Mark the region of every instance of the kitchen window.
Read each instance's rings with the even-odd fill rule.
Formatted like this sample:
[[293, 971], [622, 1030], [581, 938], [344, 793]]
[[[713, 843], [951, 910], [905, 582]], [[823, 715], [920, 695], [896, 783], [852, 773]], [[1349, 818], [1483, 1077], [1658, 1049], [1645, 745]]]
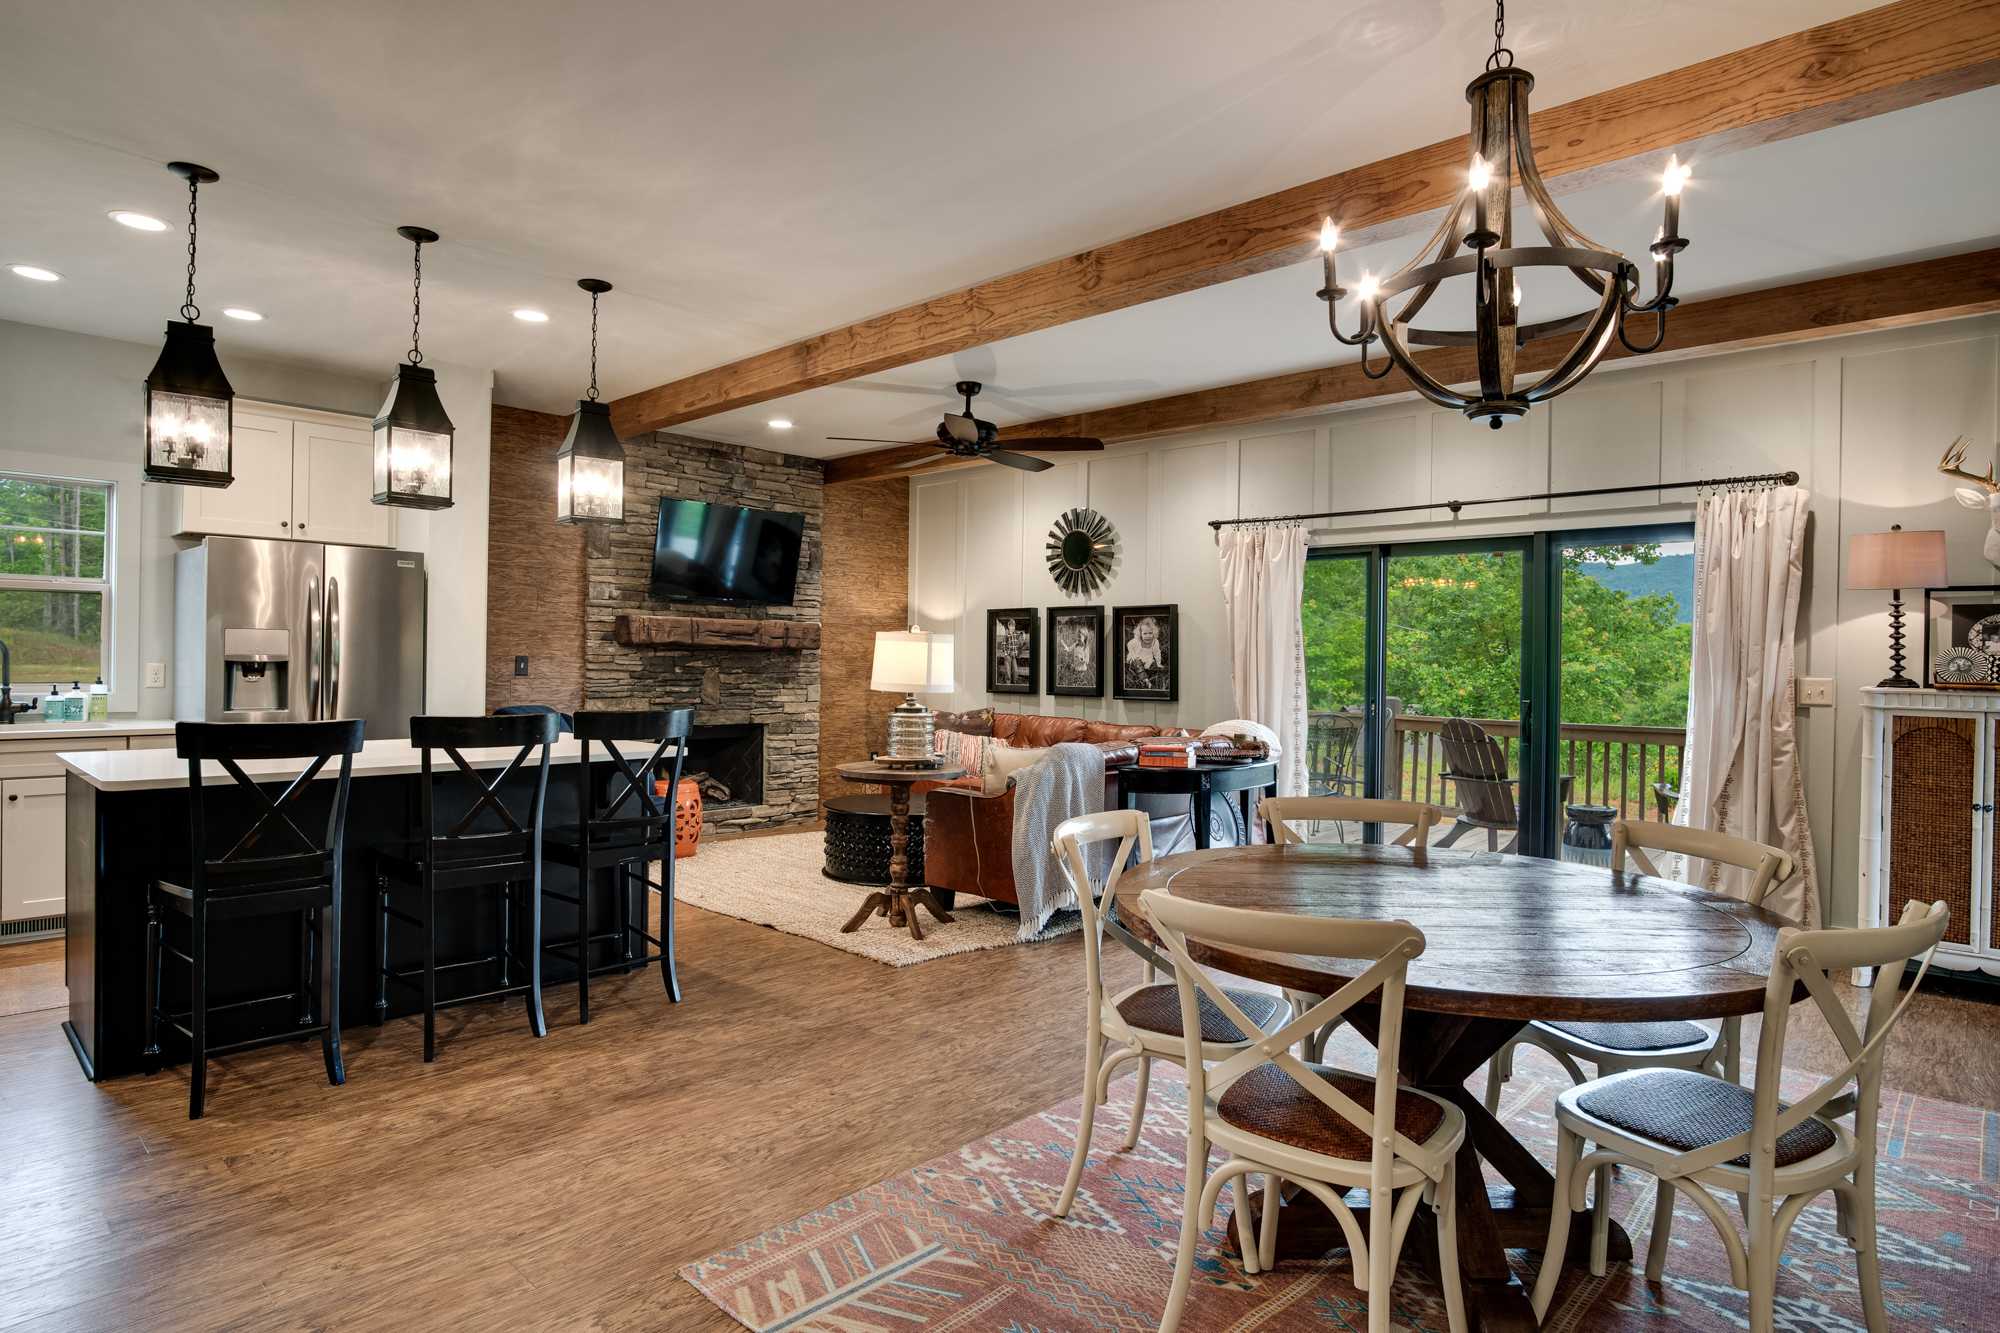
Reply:
[[109, 679], [107, 651], [111, 586], [110, 541], [113, 488], [106, 483], [0, 474], [0, 638], [10, 650], [12, 683], [16, 698], [77, 682]]

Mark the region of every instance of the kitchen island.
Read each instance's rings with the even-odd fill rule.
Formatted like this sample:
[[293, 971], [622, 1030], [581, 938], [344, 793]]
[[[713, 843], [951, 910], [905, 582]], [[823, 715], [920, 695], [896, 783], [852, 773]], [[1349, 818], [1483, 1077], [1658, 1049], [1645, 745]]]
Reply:
[[[64, 1030], [87, 1077], [100, 1080], [142, 1068], [147, 884], [161, 877], [186, 883], [189, 857], [189, 766], [170, 749], [66, 753], [58, 756], [66, 772], [66, 976], [70, 1000]], [[406, 841], [416, 829], [423, 754], [407, 740], [370, 740], [354, 758], [343, 859], [341, 1023], [348, 1028], [376, 1019], [374, 863], [377, 849]], [[297, 970], [297, 924], [279, 916], [218, 924], [210, 990], [215, 1004], [287, 990]], [[440, 957], [491, 953], [500, 924], [490, 902], [470, 894], [456, 909], [447, 901], [440, 920]], [[577, 823], [579, 742], [566, 737], [551, 747], [545, 821], [550, 826]], [[337, 764], [329, 764], [300, 799], [295, 818], [326, 820], [336, 788]], [[279, 1005], [241, 1010], [244, 1027], [222, 1040], [279, 1030], [294, 1017]], [[544, 901], [544, 940], [561, 941], [575, 936], [575, 907], [550, 896]], [[454, 818], [470, 805], [470, 783], [447, 780], [436, 786], [439, 818]], [[240, 766], [254, 779], [287, 784], [304, 765], [294, 761], [246, 761]], [[616, 876], [607, 871], [592, 878], [593, 919], [612, 921]], [[249, 806], [250, 796], [213, 762], [203, 772], [203, 785], [233, 788], [221, 801]], [[575, 968], [563, 952], [550, 952], [542, 962], [545, 987], [573, 979]], [[391, 963], [404, 968], [417, 962], [415, 931], [400, 931], [391, 937]], [[504, 769], [516, 750], [465, 750], [465, 760], [477, 769]], [[526, 764], [499, 789], [518, 809], [535, 778]], [[544, 886], [575, 893], [575, 875], [561, 866], [544, 864]], [[594, 754], [592, 788], [601, 794], [617, 770]], [[389, 1014], [413, 1011], [416, 1003], [402, 987], [389, 988]], [[594, 967], [616, 962], [608, 942], [599, 945]], [[167, 986], [184, 987], [186, 972], [169, 968]], [[168, 1062], [186, 1059], [176, 1042], [163, 1052]]]

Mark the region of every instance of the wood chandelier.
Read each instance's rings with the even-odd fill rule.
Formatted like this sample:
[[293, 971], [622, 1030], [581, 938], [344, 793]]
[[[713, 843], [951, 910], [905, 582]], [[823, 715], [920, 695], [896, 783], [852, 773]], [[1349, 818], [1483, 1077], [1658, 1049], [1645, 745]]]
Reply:
[[[1407, 265], [1382, 280], [1364, 274], [1355, 292], [1360, 326], [1351, 337], [1340, 331], [1336, 304], [1350, 293], [1338, 283], [1335, 254], [1340, 232], [1330, 216], [1322, 226], [1321, 241], [1329, 330], [1340, 344], [1360, 347], [1364, 374], [1379, 380], [1399, 367], [1426, 399], [1497, 427], [1580, 382], [1601, 361], [1615, 336], [1634, 354], [1656, 351], [1665, 341], [1667, 312], [1677, 303], [1672, 294], [1674, 257], [1689, 244], [1678, 234], [1680, 196], [1691, 172], [1672, 156], [1663, 175], [1664, 221], [1652, 245], [1656, 294], [1641, 303], [1639, 267], [1584, 235], [1559, 209], [1535, 165], [1528, 100], [1534, 77], [1513, 64], [1513, 53], [1504, 45], [1504, 2], [1495, 5], [1494, 48], [1483, 73], [1467, 86], [1473, 151], [1465, 193], [1449, 208], [1438, 230]], [[1518, 269], [1565, 268], [1597, 298], [1594, 308], [1540, 323], [1522, 324]], [[1474, 276], [1474, 327], [1468, 332], [1411, 326], [1445, 279]], [[1425, 371], [1412, 357], [1411, 346], [1473, 346], [1480, 380], [1476, 393], [1450, 388]], [[1554, 368], [1529, 385], [1517, 384], [1517, 349], [1527, 342], [1573, 332], [1578, 338]], [[1512, 195], [1518, 179], [1544, 244], [1517, 247], [1513, 236]], [[1635, 344], [1625, 332], [1625, 319], [1634, 313], [1655, 315], [1652, 340]], [[1369, 350], [1378, 339], [1388, 354], [1378, 370], [1369, 364]], [[1411, 295], [1392, 315], [1384, 317], [1384, 302], [1407, 292]]]

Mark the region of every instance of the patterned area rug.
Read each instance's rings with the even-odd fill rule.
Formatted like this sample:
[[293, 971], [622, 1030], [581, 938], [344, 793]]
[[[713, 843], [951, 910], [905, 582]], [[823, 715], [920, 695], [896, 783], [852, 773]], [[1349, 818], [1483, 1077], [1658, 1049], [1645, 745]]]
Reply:
[[[1155, 1073], [1145, 1132], [1135, 1152], [1120, 1151], [1134, 1079], [1123, 1078], [1099, 1117], [1080, 1199], [1066, 1222], [1050, 1218], [1070, 1160], [1079, 1107], [1073, 1100], [681, 1269], [681, 1276], [748, 1329], [870, 1333], [874, 1330], [1153, 1330], [1168, 1291], [1180, 1217], [1185, 1090], [1176, 1070], [1163, 1066]], [[2000, 1329], [2000, 1113], [1894, 1094], [1884, 1098], [1879, 1201], [1882, 1266], [1890, 1317], [1899, 1329]], [[1665, 1282], [1653, 1288], [1644, 1281], [1643, 1256], [1653, 1208], [1651, 1179], [1624, 1172], [1613, 1200], [1642, 1260], [1639, 1267], [1614, 1264], [1605, 1279], [1572, 1268], [1544, 1327], [1552, 1331], [1739, 1330], [1747, 1326], [1746, 1296], [1729, 1285], [1725, 1253], [1705, 1217], [1684, 1201], [1677, 1208]], [[1353, 1287], [1344, 1253], [1250, 1278], [1219, 1246], [1223, 1233], [1212, 1224], [1200, 1249], [1184, 1329], [1365, 1329], [1366, 1303]], [[1777, 1290], [1780, 1333], [1862, 1333], [1864, 1325], [1852, 1253], [1836, 1232], [1830, 1195], [1807, 1208], [1793, 1232]], [[1553, 1096], [1560, 1072], [1523, 1047], [1501, 1113], [1546, 1162], [1553, 1160]], [[1425, 1332], [1447, 1328], [1441, 1296], [1411, 1262], [1403, 1264], [1393, 1291], [1395, 1325]], [[1529, 1283], [1539, 1255], [1509, 1256]], [[1359, 1050], [1335, 1056], [1353, 1068]]]
[[[952, 923], [938, 923], [923, 911], [924, 940], [913, 940], [905, 927], [892, 927], [886, 918], [877, 915], [850, 935], [839, 930], [861, 906], [869, 890], [823, 876], [824, 850], [823, 833], [805, 832], [702, 843], [696, 855], [676, 862], [677, 901], [762, 925], [897, 967], [941, 957], [1017, 944], [1019, 917], [1010, 910], [1002, 912], [983, 899], [960, 896], [951, 911]], [[1079, 930], [1081, 917], [1075, 912], [1058, 913], [1036, 939], [1045, 939]]]

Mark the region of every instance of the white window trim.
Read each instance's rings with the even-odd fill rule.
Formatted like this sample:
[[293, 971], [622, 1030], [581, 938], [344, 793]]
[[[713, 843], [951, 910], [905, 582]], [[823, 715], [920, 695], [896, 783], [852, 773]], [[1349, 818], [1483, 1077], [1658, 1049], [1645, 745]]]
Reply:
[[[102, 674], [110, 693], [110, 712], [132, 713], [138, 710], [139, 678], [139, 595], [119, 596], [118, 588], [138, 589], [140, 577], [142, 468], [138, 465], [79, 458], [57, 459], [46, 453], [0, 450], [0, 473], [36, 480], [84, 482], [107, 485], [109, 490], [102, 619], [104, 638], [101, 648]], [[64, 590], [92, 591], [81, 581], [61, 580]], [[40, 587], [48, 587], [49, 580], [37, 578], [26, 581]], [[15, 586], [15, 578], [3, 578], [0, 582]]]

